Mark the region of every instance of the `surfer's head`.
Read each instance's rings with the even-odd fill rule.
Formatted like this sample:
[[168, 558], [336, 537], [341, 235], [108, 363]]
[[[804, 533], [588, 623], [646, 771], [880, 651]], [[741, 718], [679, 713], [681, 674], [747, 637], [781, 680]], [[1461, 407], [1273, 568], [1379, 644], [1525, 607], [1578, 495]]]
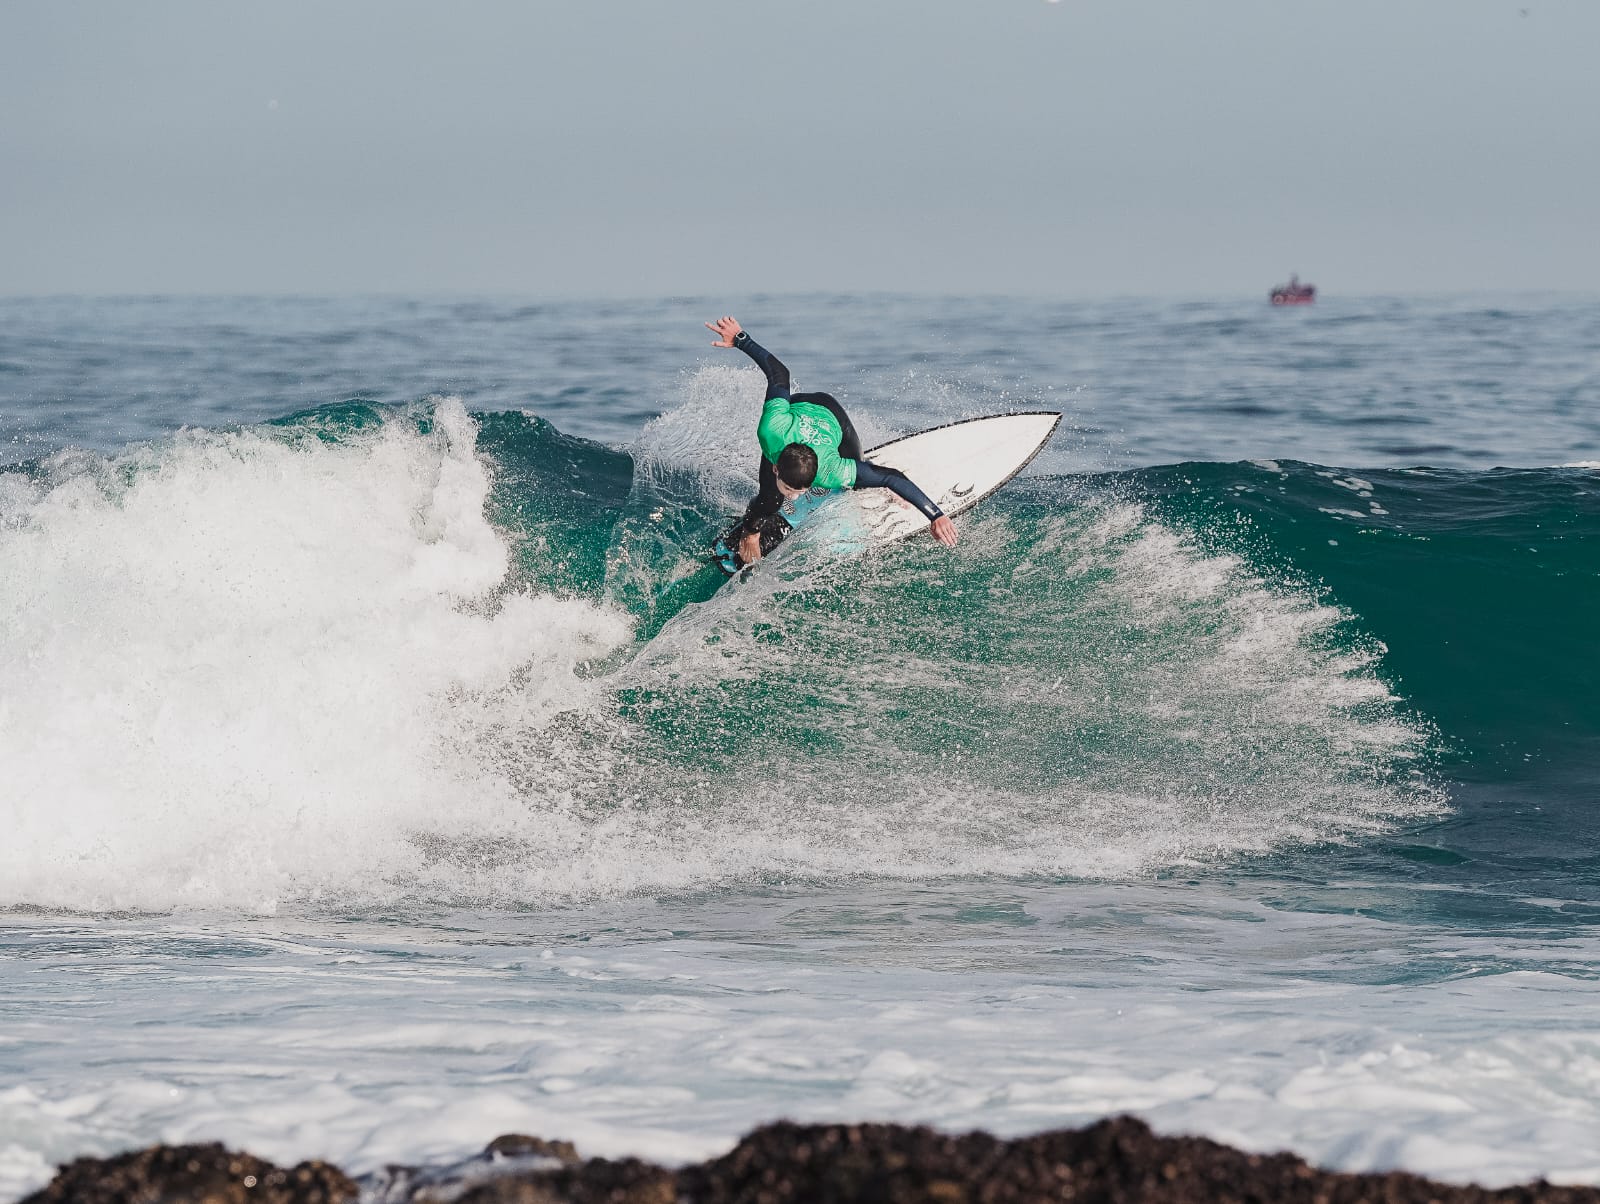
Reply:
[[795, 497], [809, 489], [816, 478], [818, 462], [815, 450], [803, 444], [791, 443], [784, 447], [776, 462], [776, 475], [780, 491], [787, 497]]

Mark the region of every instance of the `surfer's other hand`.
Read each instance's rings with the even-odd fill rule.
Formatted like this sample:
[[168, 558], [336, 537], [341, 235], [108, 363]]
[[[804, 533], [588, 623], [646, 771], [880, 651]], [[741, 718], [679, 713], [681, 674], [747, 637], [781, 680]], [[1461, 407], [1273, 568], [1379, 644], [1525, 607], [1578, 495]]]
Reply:
[[734, 340], [742, 329], [737, 320], [731, 316], [724, 316], [713, 323], [709, 322], [705, 323], [706, 327], [720, 336], [720, 340], [711, 344], [716, 347], [730, 348], [734, 346]]
[[744, 564], [750, 564], [762, 558], [760, 533], [750, 533], [739, 542], [739, 553], [741, 560]]
[[957, 545], [958, 539], [956, 529], [948, 516], [942, 515], [932, 522], [930, 529], [934, 538], [947, 547], [953, 548]]

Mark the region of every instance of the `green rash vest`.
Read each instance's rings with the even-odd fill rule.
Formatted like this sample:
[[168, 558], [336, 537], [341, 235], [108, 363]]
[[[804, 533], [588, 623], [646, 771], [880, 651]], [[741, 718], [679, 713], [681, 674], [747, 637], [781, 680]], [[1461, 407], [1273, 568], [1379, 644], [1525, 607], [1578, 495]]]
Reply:
[[850, 489], [856, 484], [857, 461], [839, 457], [839, 445], [844, 433], [836, 417], [827, 408], [806, 402], [796, 402], [783, 397], [770, 397], [765, 401], [757, 430], [758, 443], [765, 458], [775, 464], [785, 446], [793, 443], [804, 444], [816, 453], [819, 468], [812, 486], [830, 490]]

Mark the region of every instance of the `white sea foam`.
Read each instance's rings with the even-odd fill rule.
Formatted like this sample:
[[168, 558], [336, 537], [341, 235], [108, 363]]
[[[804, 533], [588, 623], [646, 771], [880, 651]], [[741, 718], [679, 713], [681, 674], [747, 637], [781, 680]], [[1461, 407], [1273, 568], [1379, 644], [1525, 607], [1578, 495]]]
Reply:
[[[1597, 984], [1542, 968], [1548, 944], [1480, 939], [1336, 912], [1283, 913], [1244, 897], [1171, 882], [1139, 886], [947, 886], [734, 892], [680, 902], [626, 901], [539, 913], [418, 915], [408, 925], [290, 914], [255, 920], [4, 921], [0, 933], [0, 1002], [10, 1012], [3, 1058], [14, 1077], [0, 1097], [0, 1200], [41, 1185], [54, 1162], [161, 1141], [221, 1140], [282, 1162], [321, 1156], [363, 1173], [389, 1162], [459, 1160], [505, 1130], [576, 1140], [586, 1155], [639, 1155], [671, 1162], [714, 1156], [762, 1120], [893, 1120], [1021, 1134], [1134, 1111], [1163, 1132], [1207, 1134], [1258, 1151], [1287, 1148], [1338, 1170], [1407, 1169], [1459, 1181], [1600, 1181], [1591, 1138], [1600, 1122], [1600, 1035], [1593, 1022]], [[73, 999], [70, 1025], [39, 1005], [66, 993]], [[1595, 950], [1566, 943], [1563, 957], [1592, 961]], [[1514, 972], [1479, 974], [1478, 957]]]
[[0, 757], [11, 819], [0, 852], [2, 900], [91, 909], [202, 903], [268, 908], [284, 897], [391, 892], [428, 873], [425, 838], [469, 834], [480, 841], [528, 832], [528, 807], [478, 746], [484, 707], [534, 740], [553, 714], [584, 696], [574, 666], [627, 636], [623, 618], [582, 602], [495, 591], [506, 571], [506, 547], [481, 514], [489, 476], [474, 454], [474, 427], [458, 402], [443, 402], [429, 437], [394, 422], [372, 437], [334, 446], [255, 433], [186, 435], [167, 448], [132, 453], [95, 471], [67, 471], [1, 533]]

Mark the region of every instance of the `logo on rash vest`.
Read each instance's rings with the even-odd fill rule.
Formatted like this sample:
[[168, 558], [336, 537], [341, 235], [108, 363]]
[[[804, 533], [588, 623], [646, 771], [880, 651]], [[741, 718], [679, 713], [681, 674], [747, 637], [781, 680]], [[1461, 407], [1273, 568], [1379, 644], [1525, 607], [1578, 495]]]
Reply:
[[824, 421], [809, 415], [798, 415], [795, 419], [795, 432], [798, 437], [793, 440], [811, 446], [815, 451], [821, 448], [834, 449], [837, 445], [837, 437]]

